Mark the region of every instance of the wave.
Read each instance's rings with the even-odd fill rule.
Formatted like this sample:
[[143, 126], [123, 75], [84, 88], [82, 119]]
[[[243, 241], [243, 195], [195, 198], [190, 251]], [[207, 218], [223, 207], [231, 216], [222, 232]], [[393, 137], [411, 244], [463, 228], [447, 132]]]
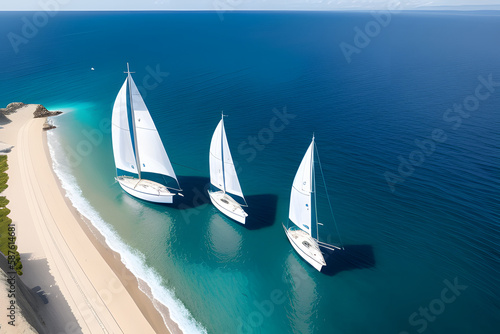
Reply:
[[[160, 309], [158, 302], [164, 305], [168, 310], [170, 314], [170, 319], [174, 321], [184, 333], [208, 333], [201, 324], [196, 321], [182, 303], [175, 297], [174, 293], [162, 285], [163, 279], [155, 270], [145, 264], [145, 255], [139, 251], [132, 248], [123, 241], [115, 230], [109, 223], [105, 222], [97, 211], [92, 206], [84, 196], [80, 188], [76, 179], [71, 172], [68, 161], [60, 144], [62, 141], [58, 136], [56, 131], [49, 131], [47, 134], [47, 140], [53, 169], [73, 206], [77, 209], [80, 214], [89, 220], [96, 229], [103, 235], [108, 246], [114, 251], [120, 254], [122, 263], [127, 267], [138, 280], [139, 289], [149, 297], [162, 316], [165, 323], [168, 329], [166, 315]], [[147, 288], [140, 283], [145, 281]]]

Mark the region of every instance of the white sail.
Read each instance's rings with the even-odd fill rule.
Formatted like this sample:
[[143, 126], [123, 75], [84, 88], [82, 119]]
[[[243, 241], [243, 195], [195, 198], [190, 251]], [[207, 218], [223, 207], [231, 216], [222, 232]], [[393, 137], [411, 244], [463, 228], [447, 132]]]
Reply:
[[210, 167], [211, 183], [220, 189], [224, 190], [226, 192], [245, 199], [244, 198], [238, 178], [228, 144], [223, 121], [221, 120], [216, 129], [212, 138], [210, 149]]
[[305, 154], [299, 167], [294, 179], [291, 194], [289, 213], [289, 219], [301, 229], [311, 235], [312, 212], [311, 201], [313, 182], [312, 169], [314, 149], [314, 139]]
[[137, 165], [132, 143], [127, 110], [127, 87], [128, 81], [126, 79], [117, 96], [114, 104], [112, 116], [112, 138], [114, 158], [116, 168], [129, 172], [137, 173]]
[[177, 180], [176, 176], [159, 135], [155, 125], [145, 104], [131, 76], [129, 76], [135, 120], [136, 137], [138, 142], [139, 159], [141, 172], [149, 172], [161, 174], [171, 177]]
[[223, 171], [222, 156], [222, 143], [221, 145], [222, 138], [222, 134], [223, 120], [221, 120], [216, 128], [212, 137], [210, 148], [209, 164], [210, 166], [210, 178], [211, 184], [222, 190], [226, 191], [225, 190]]
[[222, 128], [222, 135], [223, 143], [222, 141], [224, 164], [224, 172], [225, 188], [226, 192], [244, 198], [239, 181], [237, 175], [233, 161], [229, 148], [225, 131], [224, 126]]

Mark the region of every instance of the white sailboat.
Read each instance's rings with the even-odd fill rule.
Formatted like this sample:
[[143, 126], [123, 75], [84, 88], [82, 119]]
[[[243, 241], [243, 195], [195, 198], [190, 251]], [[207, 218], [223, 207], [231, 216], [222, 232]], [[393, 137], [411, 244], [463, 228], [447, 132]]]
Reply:
[[290, 227], [283, 225], [286, 234], [292, 246], [301, 257], [319, 271], [326, 265], [325, 259], [319, 246], [327, 248], [331, 250], [340, 250], [341, 248], [336, 246], [327, 244], [319, 241], [318, 236], [318, 225], [322, 225], [318, 220], [316, 205], [316, 198], [315, 161], [315, 142], [314, 135], [312, 141], [302, 160], [294, 179], [291, 192], [289, 212], [289, 220], [294, 224]]
[[[211, 185], [218, 189], [209, 191], [208, 192], [211, 200], [215, 207], [224, 214], [234, 220], [244, 225], [248, 214], [241, 208], [247, 206], [245, 199], [242, 192], [228, 144], [224, 127], [224, 114], [222, 118], [214, 132], [211, 142], [209, 159], [210, 169], [210, 177]], [[243, 205], [237, 202], [230, 194], [241, 199], [245, 204]]]
[[135, 197], [151, 202], [162, 203], [172, 203], [174, 194], [170, 189], [180, 191], [181, 189], [169, 188], [162, 184], [143, 177], [142, 173], [153, 173], [172, 178], [179, 185], [175, 174], [155, 125], [138, 89], [133, 80], [127, 62], [127, 77], [116, 98], [113, 109], [112, 118], [112, 140], [114, 157], [117, 174], [116, 179], [124, 191]]

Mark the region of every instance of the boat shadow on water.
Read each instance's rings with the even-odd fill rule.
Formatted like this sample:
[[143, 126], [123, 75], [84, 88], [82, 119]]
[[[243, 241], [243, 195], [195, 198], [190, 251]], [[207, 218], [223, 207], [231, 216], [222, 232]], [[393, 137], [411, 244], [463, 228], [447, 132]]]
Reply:
[[254, 230], [272, 226], [275, 220], [278, 197], [273, 194], [262, 194], [260, 195], [251, 195], [245, 197], [248, 205], [248, 207], [244, 208], [248, 215], [246, 222], [245, 227], [250, 230]]
[[[173, 204], [164, 204], [180, 210], [184, 210], [203, 207], [207, 204], [211, 205], [211, 201], [207, 191], [210, 189], [210, 179], [207, 177], [193, 176], [178, 176], [178, 180], [183, 189], [182, 196], [176, 196]], [[254, 230], [267, 227], [272, 226], [274, 222], [276, 213], [276, 208], [278, 197], [273, 194], [262, 194], [258, 195], [250, 195], [245, 197], [248, 207], [244, 208], [248, 215], [244, 227], [250, 230]]]
[[210, 189], [210, 180], [208, 177], [194, 176], [178, 176], [177, 178], [183, 190], [182, 192], [181, 192], [183, 196], [175, 196], [174, 203], [166, 205], [174, 207], [177, 209], [182, 210], [190, 209], [202, 206], [211, 203], [209, 196], [207, 191]]
[[358, 269], [367, 269], [375, 267], [375, 259], [372, 245], [345, 245], [344, 249], [332, 251], [321, 246], [320, 247], [325, 259], [327, 266], [322, 268], [321, 272], [329, 276], [333, 276], [343, 271]]

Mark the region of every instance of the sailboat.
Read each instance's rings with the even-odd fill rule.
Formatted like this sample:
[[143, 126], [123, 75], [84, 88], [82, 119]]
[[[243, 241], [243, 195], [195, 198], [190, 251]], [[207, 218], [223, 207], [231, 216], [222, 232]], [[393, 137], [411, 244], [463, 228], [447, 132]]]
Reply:
[[[318, 241], [318, 225], [323, 225], [318, 220], [316, 201], [315, 154], [316, 147], [314, 135], [312, 141], [305, 154], [298, 169], [293, 182], [291, 193], [289, 212], [289, 221], [294, 224], [290, 227], [283, 225], [286, 234], [292, 246], [299, 255], [316, 269], [320, 272], [323, 267], [327, 265], [322, 252], [320, 246], [334, 251], [342, 248]], [[322, 174], [321, 166], [318, 155], [318, 162]], [[327, 193], [327, 198], [329, 203], [329, 198]]]
[[[217, 209], [230, 218], [244, 225], [248, 215], [243, 209], [247, 204], [243, 195], [229, 148], [224, 127], [224, 116], [222, 113], [221, 120], [215, 130], [211, 140], [209, 160], [210, 168], [210, 179], [212, 188], [208, 193], [213, 204]], [[235, 198], [240, 199], [244, 204], [238, 203]]]
[[[117, 176], [116, 180], [124, 191], [133, 196], [148, 201], [158, 203], [173, 203], [173, 196], [177, 194], [169, 189], [181, 191], [175, 174], [155, 125], [140, 93], [132, 78], [128, 62], [127, 64], [127, 76], [117, 96], [113, 107], [112, 120], [112, 143]], [[165, 182], [165, 176], [174, 180], [179, 188], [171, 188], [150, 179], [152, 175], [161, 176]]]

